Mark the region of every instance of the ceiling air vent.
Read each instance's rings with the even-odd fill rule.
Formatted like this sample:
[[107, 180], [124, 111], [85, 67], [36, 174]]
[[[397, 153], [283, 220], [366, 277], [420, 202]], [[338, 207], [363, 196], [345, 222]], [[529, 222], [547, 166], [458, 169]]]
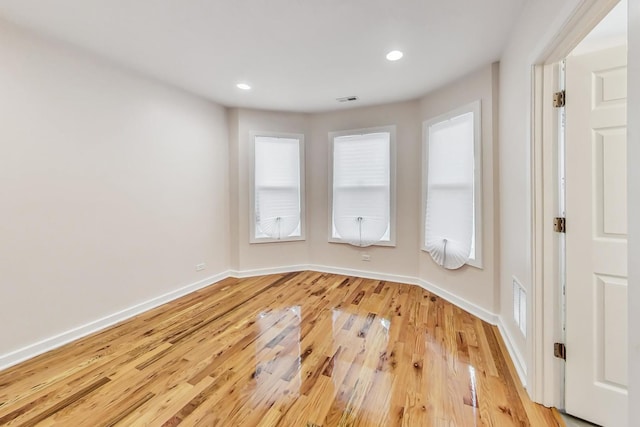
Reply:
[[345, 102], [350, 102], [355, 101], [358, 99], [357, 96], [349, 96], [345, 97], [337, 98], [337, 101], [342, 103]]

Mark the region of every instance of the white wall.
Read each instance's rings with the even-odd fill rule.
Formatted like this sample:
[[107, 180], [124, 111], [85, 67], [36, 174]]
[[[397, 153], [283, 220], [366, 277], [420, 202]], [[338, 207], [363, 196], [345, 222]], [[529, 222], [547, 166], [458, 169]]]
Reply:
[[420, 104], [422, 121], [433, 118], [476, 100], [481, 100], [482, 150], [482, 247], [484, 260], [482, 269], [465, 265], [457, 270], [444, 270], [436, 264], [428, 253], [420, 251], [419, 262], [420, 269], [419, 274], [420, 278], [444, 290], [468, 301], [491, 313], [498, 313], [498, 293], [499, 229], [497, 221], [498, 207], [497, 185], [498, 181], [497, 110], [498, 106], [497, 91], [499, 67], [497, 63], [483, 68], [422, 98]]
[[640, 204], [640, 157], [640, 92], [640, 29], [640, 0], [629, 0], [628, 51], [628, 172], [629, 243], [628, 261], [629, 271], [629, 348], [629, 420], [637, 420], [637, 413], [640, 402], [640, 332], [637, 326], [640, 325], [640, 262]]
[[[302, 241], [249, 244], [250, 226], [250, 188], [251, 146], [250, 131], [261, 131], [305, 134], [305, 149], [309, 144], [308, 140], [310, 123], [310, 117], [306, 114], [275, 112], [245, 109], [232, 109], [229, 116], [230, 141], [229, 139], [231, 166], [230, 190], [232, 243], [231, 251], [232, 269], [245, 272], [257, 269], [303, 265], [308, 263], [308, 253], [309, 239]], [[313, 195], [306, 191], [307, 204]], [[307, 219], [307, 236], [309, 233], [309, 225]]]
[[[0, 22], [0, 326], [0, 360], [2, 355], [227, 270], [229, 262], [228, 159], [226, 114], [223, 108], [177, 90], [122, 72], [85, 54], [39, 38]], [[206, 270], [195, 272], [196, 263], [206, 262]]]
[[532, 66], [538, 62], [542, 53], [580, 1], [568, 0], [560, 4], [555, 0], [539, 0], [534, 2], [526, 2], [520, 17], [514, 24], [509, 43], [501, 59], [500, 66], [499, 132], [500, 146], [499, 154], [500, 228], [500, 314], [507, 333], [512, 337], [516, 352], [528, 356], [527, 343], [513, 320], [512, 309], [512, 277], [517, 278], [531, 296], [532, 270], [531, 231], [532, 227], [531, 204], [531, 144]]

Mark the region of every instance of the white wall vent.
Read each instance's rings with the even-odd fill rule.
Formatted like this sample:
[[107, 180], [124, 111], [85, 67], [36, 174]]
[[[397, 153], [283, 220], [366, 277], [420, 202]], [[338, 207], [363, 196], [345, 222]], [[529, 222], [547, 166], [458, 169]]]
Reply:
[[520, 282], [513, 276], [513, 314], [515, 322], [519, 327], [523, 335], [526, 337], [526, 329], [527, 307], [527, 299], [526, 292], [524, 288]]

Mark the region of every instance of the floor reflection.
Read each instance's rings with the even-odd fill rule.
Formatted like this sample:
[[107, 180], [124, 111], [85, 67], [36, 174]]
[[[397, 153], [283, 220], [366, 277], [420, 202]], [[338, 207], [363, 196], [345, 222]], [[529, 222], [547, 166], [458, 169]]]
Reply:
[[254, 404], [272, 404], [277, 397], [286, 396], [290, 399], [294, 399], [299, 396], [301, 383], [300, 373], [303, 359], [300, 350], [301, 305], [263, 312], [258, 315], [256, 323], [259, 335], [255, 342], [255, 357], [256, 368], [253, 378], [255, 385], [252, 400]]
[[292, 403], [302, 395], [307, 396], [314, 386], [323, 385], [325, 396], [333, 394], [334, 398], [330, 412], [336, 420], [328, 420], [329, 425], [345, 423], [357, 413], [359, 418], [384, 419], [388, 417], [393, 379], [392, 372], [396, 365], [395, 356], [389, 345], [389, 334], [392, 319], [379, 317], [373, 313], [364, 314], [343, 309], [332, 309], [330, 313], [307, 313], [313, 319], [304, 319], [312, 326], [303, 332], [301, 328], [305, 313], [301, 305], [260, 312], [256, 320], [255, 361], [256, 367], [253, 377], [252, 405], [272, 406], [275, 401]]
[[[273, 307], [259, 312], [253, 325], [255, 370], [244, 392], [252, 397], [248, 403], [257, 411], [269, 411], [283, 425], [303, 425], [311, 420], [325, 426], [358, 424], [383, 426], [402, 425], [436, 425], [443, 422], [443, 408], [448, 408], [456, 417], [467, 419], [467, 425], [477, 425], [481, 417], [479, 411], [478, 380], [476, 370], [477, 352], [470, 356], [478, 345], [475, 333], [468, 334], [464, 327], [451, 334], [446, 333], [445, 326], [453, 314], [442, 311], [444, 306], [431, 299], [403, 307], [403, 299], [388, 300], [387, 310], [368, 311], [363, 301], [364, 292], [351, 291], [350, 304], [339, 304], [319, 309], [314, 301], [283, 307]], [[461, 400], [442, 403], [443, 395], [460, 394]], [[312, 298], [322, 299], [325, 289], [321, 288], [311, 293]], [[305, 414], [306, 420], [298, 419], [290, 414]]]
[[469, 405], [472, 409], [474, 415], [473, 419], [477, 422], [473, 425], [477, 425], [478, 415], [477, 413], [478, 409], [477, 386], [476, 374], [474, 366], [468, 365], [469, 379], [469, 387], [471, 395], [471, 399], [470, 400]]
[[329, 413], [334, 415], [335, 419], [328, 419], [327, 425], [348, 425], [356, 418], [373, 422], [381, 422], [389, 417], [390, 398], [393, 385], [392, 371], [394, 367], [394, 356], [389, 346], [389, 331], [392, 321], [387, 318], [379, 318], [373, 313], [362, 314], [341, 309], [332, 309], [332, 332], [333, 350], [338, 355], [333, 372], [332, 379], [335, 390], [334, 409]]

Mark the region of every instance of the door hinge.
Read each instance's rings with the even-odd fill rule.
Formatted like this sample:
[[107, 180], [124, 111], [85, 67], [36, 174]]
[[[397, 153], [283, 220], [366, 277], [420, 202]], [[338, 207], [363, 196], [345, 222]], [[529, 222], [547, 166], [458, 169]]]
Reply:
[[554, 93], [553, 100], [553, 106], [556, 108], [564, 107], [565, 105], [566, 95], [565, 90], [561, 90], [563, 91], [556, 92]]
[[555, 218], [554, 219], [554, 231], [560, 233], [566, 233], [566, 219], [562, 217], [557, 217]]
[[564, 343], [554, 343], [554, 356], [561, 359], [566, 360], [566, 347]]

